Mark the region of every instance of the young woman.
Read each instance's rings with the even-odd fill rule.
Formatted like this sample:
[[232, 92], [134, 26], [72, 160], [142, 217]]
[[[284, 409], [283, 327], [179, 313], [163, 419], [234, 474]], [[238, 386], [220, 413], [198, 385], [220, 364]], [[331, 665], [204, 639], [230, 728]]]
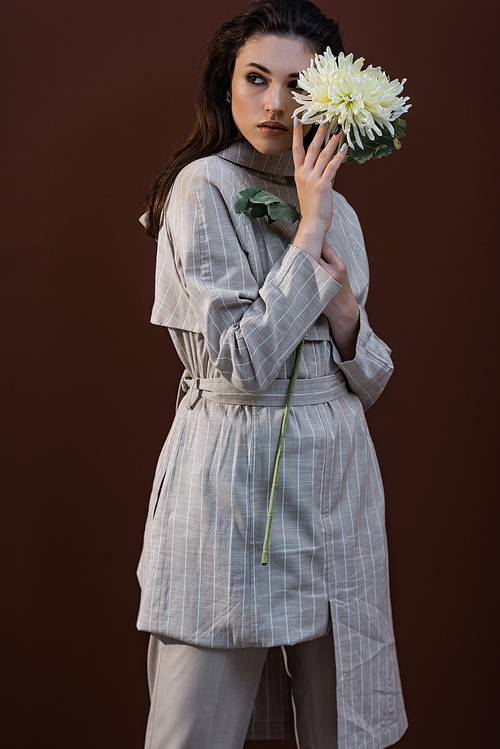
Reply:
[[[175, 420], [158, 461], [138, 575], [142, 590], [138, 627], [151, 633], [148, 669], [151, 703], [146, 742], [148, 749], [242, 749], [266, 660], [282, 651], [292, 683], [296, 738], [302, 749], [380, 749], [397, 741], [406, 727], [391, 620], [381, 477], [363, 413], [381, 393], [392, 371], [389, 349], [370, 328], [364, 308], [368, 290], [368, 268], [361, 230], [355, 213], [330, 184], [346, 152], [334, 156], [339, 134], [323, 148], [325, 127], [311, 130], [292, 120], [298, 72], [310, 65], [311, 57], [329, 46], [336, 55], [343, 50], [338, 25], [305, 0], [258, 0], [221, 27], [211, 44], [201, 84], [195, 129], [154, 184], [145, 223], [159, 243], [153, 323], [167, 326], [184, 368]], [[298, 344], [306, 337], [285, 442], [267, 567], [260, 563], [272, 474], [286, 395]], [[254, 220], [233, 210], [240, 192], [249, 186], [268, 191], [301, 208], [298, 226], [282, 220], [270, 225], [265, 218]], [[265, 679], [266, 697], [265, 720], [271, 721], [281, 690]]]

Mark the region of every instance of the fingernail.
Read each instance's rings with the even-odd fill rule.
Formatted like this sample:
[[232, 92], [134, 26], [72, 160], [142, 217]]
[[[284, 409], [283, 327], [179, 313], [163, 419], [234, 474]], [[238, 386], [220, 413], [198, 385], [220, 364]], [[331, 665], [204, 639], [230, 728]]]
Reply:
[[341, 153], [345, 152], [347, 149], [347, 144], [345, 143], [341, 146], [340, 151]]
[[341, 125], [339, 124], [338, 124], [334, 132], [335, 135], [338, 135], [340, 133], [341, 129]]
[[294, 123], [294, 128], [298, 127], [299, 121], [298, 117], [296, 116], [294, 116], [293, 125]]
[[325, 126], [328, 122], [328, 117], [325, 115], [320, 123], [321, 126]]

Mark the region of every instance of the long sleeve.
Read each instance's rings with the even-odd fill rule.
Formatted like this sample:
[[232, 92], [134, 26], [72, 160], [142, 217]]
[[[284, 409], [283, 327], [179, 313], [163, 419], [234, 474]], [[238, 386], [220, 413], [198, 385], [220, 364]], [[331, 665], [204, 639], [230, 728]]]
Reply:
[[216, 369], [236, 387], [250, 393], [259, 394], [268, 388], [307, 331], [311, 327], [340, 286], [323, 268], [297, 247], [289, 244], [279, 259], [273, 264], [260, 287], [250, 264], [242, 239], [241, 217], [227, 204], [218, 186], [201, 170], [199, 161], [193, 168], [187, 168], [176, 180], [168, 210], [165, 231], [175, 259], [177, 279], [194, 315], [197, 330], [206, 340], [211, 361]]
[[337, 349], [334, 346], [334, 360], [345, 375], [349, 389], [358, 396], [365, 411], [377, 400], [384, 389], [394, 369], [391, 357], [391, 350], [373, 331], [369, 324], [365, 308], [360, 306], [360, 327], [357, 340], [355, 357], [351, 360], [343, 361]]

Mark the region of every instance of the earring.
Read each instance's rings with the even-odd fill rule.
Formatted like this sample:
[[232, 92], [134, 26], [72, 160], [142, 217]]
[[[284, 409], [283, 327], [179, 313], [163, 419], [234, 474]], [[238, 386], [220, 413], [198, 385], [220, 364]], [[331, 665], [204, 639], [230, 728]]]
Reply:
[[226, 102], [230, 103], [231, 101], [231, 95], [229, 91], [229, 89], [226, 93], [226, 97], [225, 98]]

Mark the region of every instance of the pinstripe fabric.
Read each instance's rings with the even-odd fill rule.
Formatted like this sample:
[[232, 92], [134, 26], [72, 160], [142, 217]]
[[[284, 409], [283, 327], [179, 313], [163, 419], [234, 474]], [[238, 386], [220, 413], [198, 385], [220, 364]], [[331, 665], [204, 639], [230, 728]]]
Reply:
[[259, 687], [247, 736], [247, 740], [264, 740], [294, 738], [294, 721], [291, 694], [290, 681], [285, 669], [285, 663], [282, 655], [281, 648], [269, 648]]
[[306, 336], [298, 378], [305, 380], [333, 376], [346, 384], [345, 392], [329, 401], [291, 407], [274, 515], [268, 567], [260, 566], [270, 482], [282, 416], [281, 407], [213, 401], [186, 397], [187, 383], [181, 383], [178, 410], [157, 465], [138, 574], [142, 590], [138, 628], [191, 643], [218, 648], [289, 645], [326, 634], [331, 619], [337, 666], [338, 737], [340, 749], [380, 749], [395, 742], [406, 728], [390, 611], [383, 491], [377, 461], [363, 413], [382, 391], [392, 371], [389, 348], [372, 332], [364, 309], [368, 288], [368, 264], [357, 216], [340, 194], [334, 193], [334, 219], [325, 239], [344, 261], [362, 314], [355, 359], [342, 362], [321, 312], [340, 287], [317, 263], [292, 244], [294, 226], [281, 220], [270, 226], [265, 219], [254, 221], [232, 209], [240, 191], [250, 186], [267, 190], [297, 205], [291, 153], [269, 158], [258, 153], [242, 139], [217, 155], [195, 161], [180, 173], [171, 192], [159, 238], [153, 323], [168, 327], [188, 380], [217, 378], [249, 396], [262, 396], [274, 381], [290, 378], [296, 346]]

